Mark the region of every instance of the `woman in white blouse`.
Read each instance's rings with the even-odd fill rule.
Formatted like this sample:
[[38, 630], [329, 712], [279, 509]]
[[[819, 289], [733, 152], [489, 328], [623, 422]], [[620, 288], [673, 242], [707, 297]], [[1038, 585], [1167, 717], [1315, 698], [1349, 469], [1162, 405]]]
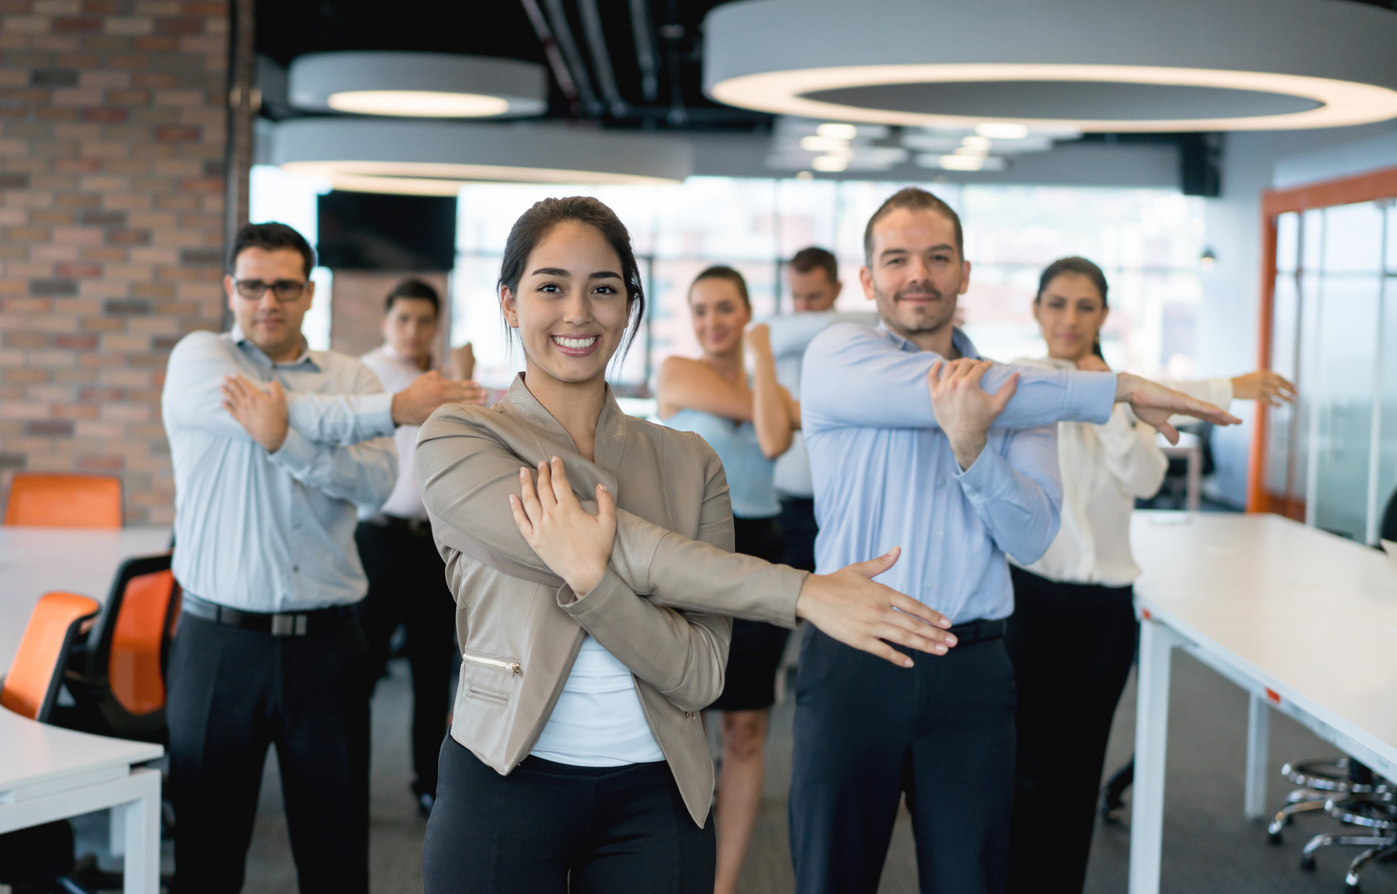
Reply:
[[[1010, 845], [1010, 891], [1041, 891], [1047, 878], [1055, 892], [1082, 891], [1106, 746], [1113, 717], [1134, 657], [1137, 629], [1130, 586], [1141, 573], [1130, 552], [1129, 528], [1134, 499], [1154, 496], [1162, 482], [1169, 462], [1156, 441], [1156, 431], [1119, 405], [1105, 424], [1058, 423], [1058, 444], [1063, 493], [1060, 531], [1043, 557], [1027, 567], [1012, 566], [1016, 608], [1005, 641], [1015, 666], [1018, 699], [1016, 781]], [[1042, 273], [1033, 311], [1049, 350], [1047, 358], [1015, 360], [1017, 364], [1099, 371], [1108, 370], [1099, 348], [1099, 332], [1108, 315], [1106, 279], [1097, 264], [1073, 256], [1055, 261]], [[1238, 377], [1168, 384], [1224, 408], [1234, 399], [1293, 400], [1294, 387], [1277, 374], [1261, 371]], [[1076, 643], [1075, 649], [1063, 651], [1062, 643]]]

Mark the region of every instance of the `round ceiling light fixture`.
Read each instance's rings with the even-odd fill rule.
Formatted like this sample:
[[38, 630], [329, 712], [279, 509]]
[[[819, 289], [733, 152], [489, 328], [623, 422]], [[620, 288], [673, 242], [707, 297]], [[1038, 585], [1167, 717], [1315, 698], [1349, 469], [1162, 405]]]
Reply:
[[[1397, 116], [1397, 12], [1359, 3], [1306, 0], [1175, 0], [1167, 4], [1113, 3], [1102, 0], [984, 0], [975, 4], [928, 4], [919, 0], [884, 0], [876, 5], [849, 0], [745, 0], [717, 7], [705, 20], [704, 73], [706, 91], [717, 101], [754, 110], [826, 120], [925, 127], [990, 127], [983, 136], [1007, 138], [1012, 126], [1102, 132], [1220, 131], [1313, 128], [1363, 124]], [[803, 47], [822, 46], [821, 67], [812, 67]], [[773, 32], [784, 36], [778, 43], [764, 39]]]
[[575, 184], [659, 184], [683, 181], [692, 171], [692, 150], [686, 142], [658, 136], [635, 134], [620, 135], [558, 126], [522, 123], [505, 125], [308, 118], [277, 123], [272, 136], [271, 161], [286, 171], [328, 180], [334, 188], [349, 191], [426, 195], [455, 195], [467, 181], [497, 181]]
[[532, 116], [542, 114], [547, 108], [547, 75], [542, 66], [517, 60], [434, 53], [365, 51], [312, 53], [295, 59], [290, 66], [288, 90], [291, 103], [302, 108], [381, 116], [451, 118]]

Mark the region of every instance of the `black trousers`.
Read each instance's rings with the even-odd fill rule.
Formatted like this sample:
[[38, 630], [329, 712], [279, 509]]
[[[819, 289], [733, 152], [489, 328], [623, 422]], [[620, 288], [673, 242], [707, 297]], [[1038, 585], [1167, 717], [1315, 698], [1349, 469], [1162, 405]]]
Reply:
[[1015, 698], [1013, 674], [1002, 638], [961, 644], [942, 657], [909, 651], [916, 665], [907, 670], [837, 642], [808, 626], [802, 643], [796, 691], [793, 767], [790, 801], [790, 837], [798, 894], [873, 894], [877, 890], [900, 799], [905, 794], [914, 825], [920, 891], [926, 894], [971, 894], [1003, 891], [1007, 877], [1009, 815], [1013, 791]]
[[[767, 709], [774, 704], [776, 676], [790, 631], [769, 623], [738, 618], [733, 623], [728, 659], [725, 670], [725, 685], [717, 700], [707, 706], [709, 710], [735, 711]], [[785, 550], [782, 533], [774, 518], [740, 518], [734, 517], [735, 551], [776, 563], [782, 560]]]
[[780, 504], [779, 524], [785, 540], [784, 564], [812, 572], [816, 571], [814, 549], [818, 528], [815, 516], [813, 499], [793, 497], [781, 497]]
[[499, 774], [449, 737], [441, 746], [439, 794], [425, 833], [423, 877], [426, 894], [694, 894], [711, 894], [715, 876], [715, 841], [711, 817], [700, 829], [687, 810], [666, 762], [597, 768], [569, 766], [529, 756], [506, 777]]
[[1108, 737], [1136, 649], [1137, 624], [1132, 607], [1131, 588], [1057, 583], [1018, 568], [1012, 568], [1016, 609], [1009, 623], [1006, 639], [1018, 686], [1016, 779], [1010, 838], [1010, 890], [1028, 892], [1050, 889], [1068, 894], [1083, 890]]
[[354, 618], [321, 634], [281, 637], [229, 627], [185, 614], [181, 619], [170, 656], [167, 714], [170, 737], [170, 796], [176, 812], [174, 891], [183, 894], [235, 894], [241, 887], [268, 745], [277, 749], [289, 835], [302, 894], [368, 894], [369, 689], [366, 641]]
[[390, 640], [399, 623], [404, 626], [406, 635], [405, 653], [411, 670], [413, 693], [412, 750], [415, 794], [435, 793], [438, 753], [446, 731], [452, 695], [450, 682], [456, 605], [445, 579], [445, 567], [427, 527], [416, 533], [404, 528], [361, 523], [356, 530], [356, 542], [369, 584], [360, 619], [369, 642], [373, 680], [381, 676], [388, 657]]

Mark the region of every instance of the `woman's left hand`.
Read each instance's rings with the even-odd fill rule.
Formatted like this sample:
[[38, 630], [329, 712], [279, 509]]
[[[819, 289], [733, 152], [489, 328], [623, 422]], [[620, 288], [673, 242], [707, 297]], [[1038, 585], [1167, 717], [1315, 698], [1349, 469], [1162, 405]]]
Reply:
[[590, 592], [605, 576], [615, 537], [616, 521], [614, 497], [599, 483], [596, 491], [598, 514], [594, 517], [583, 508], [570, 487], [561, 460], [554, 456], [550, 464], [539, 463], [536, 483], [527, 468], [520, 468], [521, 497], [510, 496], [511, 509], [517, 526], [529, 545], [551, 570], [564, 580], [579, 598]]

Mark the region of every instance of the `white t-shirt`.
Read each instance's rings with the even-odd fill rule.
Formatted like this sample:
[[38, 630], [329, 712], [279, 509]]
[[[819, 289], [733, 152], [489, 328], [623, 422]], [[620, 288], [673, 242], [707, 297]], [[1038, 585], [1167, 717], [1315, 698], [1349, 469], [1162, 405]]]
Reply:
[[587, 635], [547, 723], [530, 753], [547, 760], [576, 766], [607, 767], [665, 760], [664, 756], [646, 720], [631, 672], [591, 636]]
[[[395, 428], [394, 437], [398, 454], [399, 474], [392, 493], [381, 507], [360, 507], [359, 517], [363, 519], [382, 514], [409, 519], [425, 520], [427, 515], [415, 473], [415, 444], [419, 430], [419, 426], [403, 425]], [[396, 394], [409, 386], [426, 371], [419, 368], [414, 360], [399, 353], [389, 346], [385, 345], [363, 355], [360, 360], [375, 372], [387, 393]]]

